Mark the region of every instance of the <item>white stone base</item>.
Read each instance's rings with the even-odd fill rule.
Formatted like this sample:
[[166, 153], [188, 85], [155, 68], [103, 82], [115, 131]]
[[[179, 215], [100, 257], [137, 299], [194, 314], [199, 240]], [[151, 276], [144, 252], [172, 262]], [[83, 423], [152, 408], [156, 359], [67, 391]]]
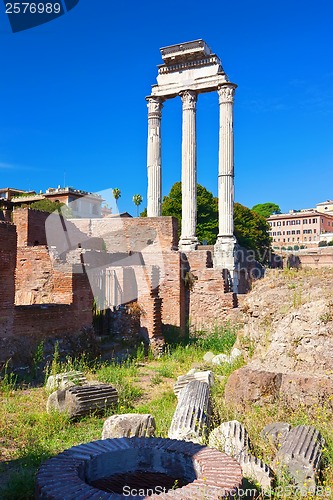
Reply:
[[179, 251], [187, 252], [188, 251], [196, 250], [199, 243], [197, 238], [183, 238], [181, 237], [178, 245]]
[[217, 240], [214, 247], [214, 258], [213, 260], [214, 268], [224, 270], [222, 269], [226, 269], [229, 271], [232, 282], [233, 292], [237, 294], [238, 288], [238, 283], [239, 281], [236, 263], [235, 255], [235, 251], [237, 247], [237, 239], [233, 236], [218, 236]]

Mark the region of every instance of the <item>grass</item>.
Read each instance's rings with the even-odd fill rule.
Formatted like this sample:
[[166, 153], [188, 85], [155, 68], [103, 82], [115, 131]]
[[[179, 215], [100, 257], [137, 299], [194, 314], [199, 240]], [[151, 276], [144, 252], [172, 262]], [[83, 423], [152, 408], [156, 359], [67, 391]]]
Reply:
[[[10, 374], [7, 368], [0, 379], [0, 499], [34, 499], [35, 475], [40, 464], [48, 458], [72, 446], [98, 439], [100, 439], [105, 418], [112, 413], [150, 413], [156, 418], [156, 436], [166, 437], [178, 401], [173, 392], [173, 385], [177, 377], [185, 373], [194, 366], [203, 369], [214, 369], [216, 382], [212, 394], [214, 412], [213, 423], [216, 427], [220, 422], [235, 419], [243, 423], [248, 431], [256, 456], [270, 462], [274, 453], [272, 447], [262, 440], [260, 432], [265, 425], [274, 421], [287, 421], [293, 425], [300, 423], [314, 425], [322, 434], [327, 442], [324, 453], [325, 464], [323, 474], [323, 485], [333, 485], [333, 432], [331, 424], [331, 415], [327, 408], [315, 408], [311, 415], [301, 406], [296, 413], [279, 405], [267, 407], [254, 407], [245, 412], [238, 412], [223, 404], [224, 387], [230, 373], [244, 364], [243, 358], [237, 359], [233, 365], [208, 365], [203, 362], [203, 356], [209, 349], [215, 353], [230, 352], [236, 338], [236, 329], [226, 325], [222, 328], [217, 328], [209, 335], [203, 331], [180, 343], [174, 339], [170, 339], [165, 353], [158, 359], [144, 359], [141, 348], [136, 357], [122, 363], [88, 362], [86, 358], [75, 360], [67, 359], [66, 363], [60, 363], [56, 351], [53, 362], [47, 372], [52, 374], [67, 370], [80, 369], [84, 371], [88, 379], [110, 383], [118, 389], [119, 401], [118, 406], [102, 417], [95, 415], [73, 422], [64, 414], [46, 413], [46, 403], [48, 395], [44, 387], [19, 387], [14, 376]], [[290, 499], [297, 496], [276, 496], [272, 494], [271, 498]], [[311, 500], [312, 496], [304, 496], [305, 500]]]

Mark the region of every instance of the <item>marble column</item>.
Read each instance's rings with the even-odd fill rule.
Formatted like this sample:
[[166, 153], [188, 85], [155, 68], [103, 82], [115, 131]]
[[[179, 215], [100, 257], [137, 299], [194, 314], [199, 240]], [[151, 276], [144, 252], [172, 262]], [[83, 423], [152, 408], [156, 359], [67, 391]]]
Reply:
[[147, 205], [147, 217], [156, 217], [161, 216], [162, 190], [161, 154], [161, 120], [163, 103], [163, 99], [159, 97], [150, 96], [145, 99], [148, 101], [148, 137], [147, 160], [148, 182]]
[[187, 90], [180, 93], [182, 101], [182, 108], [183, 112], [182, 119], [182, 220], [181, 235], [179, 243], [179, 249], [183, 251], [192, 250], [196, 249], [198, 242], [196, 235], [197, 207], [197, 176], [196, 153], [196, 108], [197, 96], [195, 92]]
[[219, 159], [218, 192], [219, 226], [219, 231], [215, 247], [215, 266], [222, 269], [227, 269], [237, 282], [236, 276], [234, 276], [235, 266], [235, 262], [234, 253], [236, 241], [234, 234], [234, 223], [233, 219], [234, 205], [234, 146], [233, 123], [233, 106], [235, 90], [237, 86], [231, 83], [226, 83], [219, 87], [218, 91], [219, 99], [220, 116], [219, 139]]

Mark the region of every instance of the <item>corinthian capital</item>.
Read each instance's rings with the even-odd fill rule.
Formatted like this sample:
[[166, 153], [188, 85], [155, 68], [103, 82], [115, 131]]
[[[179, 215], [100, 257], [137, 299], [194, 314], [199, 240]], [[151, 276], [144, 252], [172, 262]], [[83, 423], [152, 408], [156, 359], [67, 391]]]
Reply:
[[219, 104], [226, 103], [233, 103], [234, 100], [235, 90], [237, 86], [234, 84], [229, 83], [219, 87], [218, 90], [219, 100]]
[[196, 106], [197, 99], [197, 95], [194, 91], [186, 90], [184, 91], [183, 91], [179, 94], [182, 100], [183, 106], [183, 110], [190, 109], [195, 110]]
[[148, 116], [150, 116], [161, 117], [161, 113], [163, 106], [163, 99], [160, 97], [149, 96], [146, 99], [148, 103], [147, 105], [148, 109]]

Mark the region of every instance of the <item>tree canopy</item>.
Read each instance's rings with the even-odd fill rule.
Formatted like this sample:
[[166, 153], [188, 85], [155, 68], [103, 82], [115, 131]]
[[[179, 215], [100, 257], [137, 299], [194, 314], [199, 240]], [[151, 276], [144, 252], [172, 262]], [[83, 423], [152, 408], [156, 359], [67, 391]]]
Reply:
[[238, 203], [234, 203], [234, 233], [239, 245], [255, 252], [256, 259], [263, 263], [267, 259], [269, 250], [271, 246], [271, 239], [269, 235], [270, 226], [269, 225], [265, 218], [254, 211]]
[[71, 217], [72, 215], [72, 211], [65, 203], [59, 202], [54, 202], [46, 198], [37, 201], [30, 204], [29, 207], [36, 210], [43, 211], [51, 213], [55, 211], [61, 212], [61, 214], [65, 217]]
[[[216, 198], [204, 187], [197, 183], [197, 236], [200, 242], [205, 240], [209, 244], [215, 243], [218, 232], [218, 203]], [[182, 199], [181, 182], [177, 182], [172, 186], [169, 195], [163, 197], [162, 210], [162, 215], [169, 216], [174, 216], [178, 218], [179, 222], [179, 230], [180, 232], [182, 213]]]
[[252, 210], [258, 214], [266, 218], [273, 214], [280, 214], [281, 212], [280, 206], [276, 204], [271, 202], [265, 202], [267, 203], [257, 204], [252, 207]]
[[[262, 262], [267, 256], [267, 251], [270, 247], [271, 241], [269, 234], [269, 226], [265, 218], [254, 211], [238, 203], [234, 203], [234, 233], [240, 245], [255, 252], [256, 258]], [[212, 195], [212, 193], [198, 183], [197, 186], [197, 236], [200, 242], [206, 240], [208, 244], [214, 244], [218, 233], [218, 199]], [[182, 199], [181, 182], [176, 182], [172, 187], [169, 194], [163, 198], [162, 209], [162, 215], [178, 217], [179, 225], [179, 232], [180, 234], [182, 211]], [[147, 216], [146, 208], [140, 215]]]

